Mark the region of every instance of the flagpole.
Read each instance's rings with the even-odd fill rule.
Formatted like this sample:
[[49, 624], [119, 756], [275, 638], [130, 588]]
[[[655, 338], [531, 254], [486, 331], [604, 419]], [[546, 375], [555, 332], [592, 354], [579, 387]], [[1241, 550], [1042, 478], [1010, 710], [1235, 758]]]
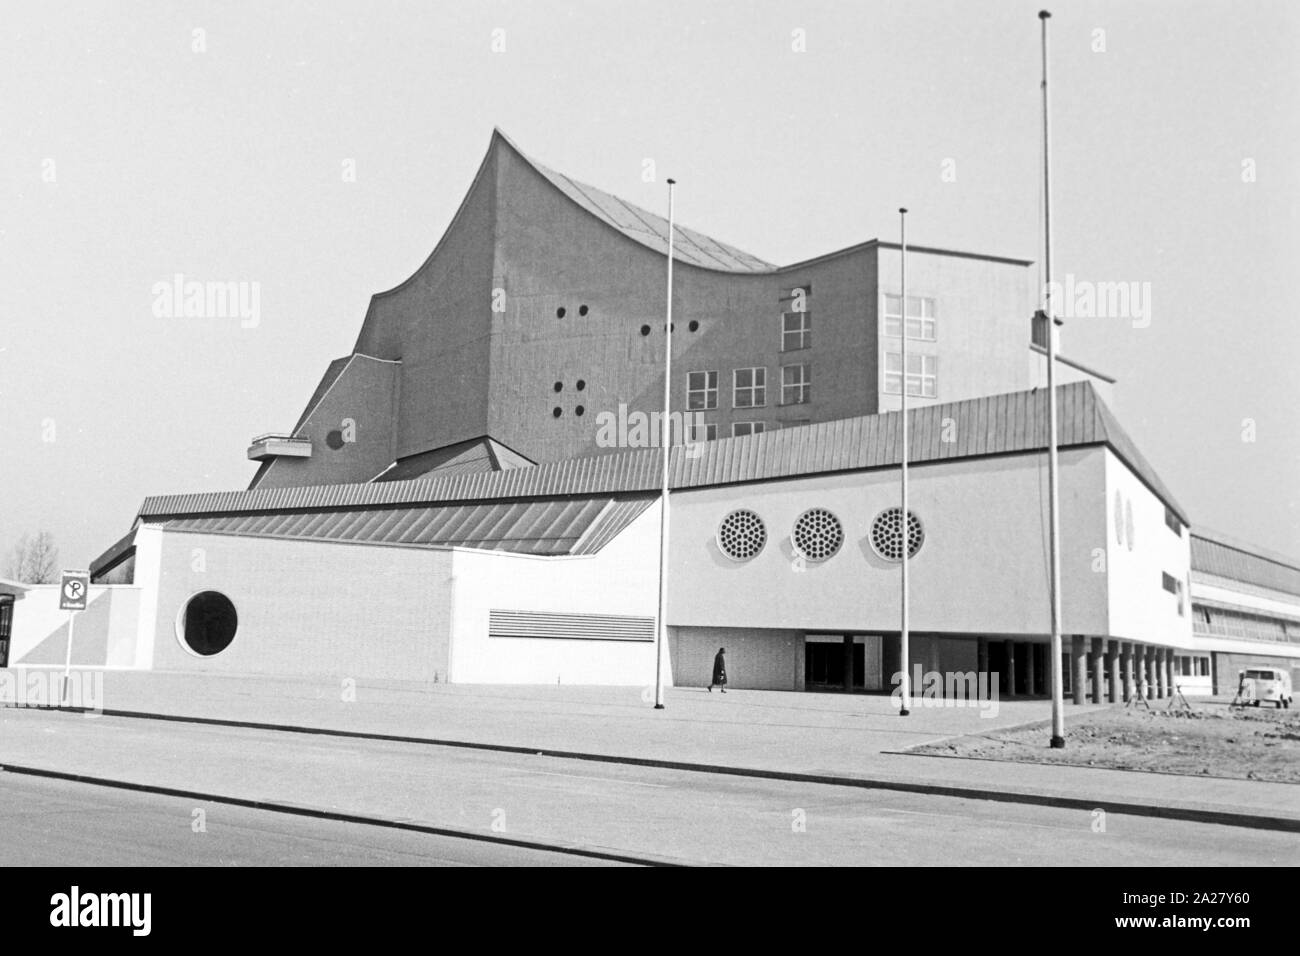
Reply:
[[663, 406], [660, 433], [661, 459], [661, 496], [659, 567], [655, 667], [655, 709], [664, 709], [664, 687], [662, 671], [663, 649], [667, 639], [666, 611], [667, 601], [667, 564], [669, 533], [669, 478], [672, 341], [673, 270], [674, 250], [674, 179], [668, 178], [668, 247]]
[[907, 395], [907, 298], [906, 257], [907, 251], [905, 225], [906, 208], [900, 208], [900, 274], [901, 294], [900, 317], [901, 349], [901, 529], [902, 542], [901, 563], [901, 599], [900, 650], [902, 675], [900, 716], [908, 716], [910, 712], [909, 662], [910, 654], [909, 614], [910, 608], [908, 553], [909, 548], [908, 475], [909, 441]]
[[1050, 152], [1048, 74], [1048, 20], [1052, 14], [1043, 9], [1038, 15], [1041, 23], [1042, 53], [1044, 196], [1044, 228], [1045, 242], [1044, 265], [1045, 281], [1042, 296], [1044, 323], [1046, 329], [1049, 436], [1048, 444], [1050, 569], [1052, 726], [1050, 748], [1064, 749], [1063, 688], [1062, 660], [1060, 531], [1057, 420], [1055, 319], [1051, 293], [1053, 277], [1052, 270], [1052, 240], [1050, 210]]

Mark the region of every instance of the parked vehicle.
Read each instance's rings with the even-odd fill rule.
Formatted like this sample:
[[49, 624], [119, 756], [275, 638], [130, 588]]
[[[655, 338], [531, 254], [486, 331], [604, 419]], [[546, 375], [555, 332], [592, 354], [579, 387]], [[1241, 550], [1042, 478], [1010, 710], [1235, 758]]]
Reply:
[[1238, 698], [1243, 701], [1251, 701], [1256, 708], [1264, 701], [1274, 702], [1278, 708], [1289, 708], [1292, 698], [1292, 682], [1290, 672], [1279, 668], [1257, 667], [1245, 669], [1239, 672], [1239, 683]]

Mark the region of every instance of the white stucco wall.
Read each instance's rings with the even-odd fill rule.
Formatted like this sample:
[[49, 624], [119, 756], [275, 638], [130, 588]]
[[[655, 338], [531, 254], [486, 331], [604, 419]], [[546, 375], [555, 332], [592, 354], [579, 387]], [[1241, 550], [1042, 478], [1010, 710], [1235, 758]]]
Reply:
[[[1165, 524], [1165, 506], [1116, 455], [1106, 449], [1106, 575], [1110, 593], [1108, 634], [1119, 638], [1182, 648], [1191, 648], [1191, 600], [1189, 591], [1190, 539], [1186, 526], [1179, 536]], [[1178, 598], [1162, 588], [1162, 571], [1182, 581], [1184, 614], [1178, 615]], [[1117, 529], [1116, 512], [1117, 495], [1124, 515]], [[1133, 534], [1129, 539], [1127, 514], [1131, 509]]]
[[[879, 512], [898, 504], [899, 471], [893, 470], [824, 476], [684, 492], [673, 495], [672, 590], [668, 621], [675, 626], [798, 628], [834, 631], [896, 631], [899, 618], [899, 564], [878, 558], [869, 541], [871, 523]], [[1049, 632], [1046, 455], [1035, 454], [918, 465], [910, 470], [910, 509], [923, 521], [927, 540], [910, 564], [912, 627], [915, 631], [1036, 636]], [[1104, 547], [1104, 450], [1070, 449], [1061, 454], [1063, 619], [1066, 632], [1103, 634], [1107, 625], [1106, 576], [1091, 571], [1092, 549]], [[840, 552], [825, 562], [795, 570], [790, 533], [800, 513], [811, 507], [826, 507], [840, 518], [847, 536]], [[721, 553], [715, 540], [718, 523], [736, 508], [753, 509], [765, 522], [769, 540], [761, 553], [747, 562], [736, 562]]]
[[[595, 556], [541, 557], [465, 549], [453, 550], [454, 601], [452, 681], [466, 683], [544, 683], [654, 686], [655, 643], [581, 639], [489, 638], [488, 617], [491, 608], [577, 614], [612, 614], [654, 617], [657, 610], [657, 577], [659, 510], [657, 501]], [[667, 644], [662, 665], [665, 685], [673, 683]]]

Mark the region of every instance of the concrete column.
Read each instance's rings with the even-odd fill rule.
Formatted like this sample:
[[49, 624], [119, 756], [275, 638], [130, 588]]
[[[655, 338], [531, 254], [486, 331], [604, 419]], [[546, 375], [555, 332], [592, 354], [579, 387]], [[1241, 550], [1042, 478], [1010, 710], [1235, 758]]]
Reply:
[[1147, 653], [1148, 649], [1145, 645], [1135, 642], [1135, 648], [1136, 688], [1138, 697], [1149, 700], [1150, 690], [1148, 681], [1149, 673]]
[[1006, 691], [1005, 695], [1008, 699], [1016, 697], [1016, 675], [1015, 642], [1008, 640], [1003, 642], [1006, 665]]
[[1032, 642], [1025, 642], [1025, 673], [1026, 694], [1030, 697], [1038, 696], [1041, 692], [1039, 685], [1035, 663], [1037, 645]]
[[1107, 642], [1107, 656], [1108, 682], [1107, 691], [1108, 701], [1113, 704], [1120, 701], [1123, 695], [1121, 680], [1119, 642], [1111, 640]]
[[1155, 678], [1157, 689], [1157, 696], [1162, 699], [1168, 696], [1169, 689], [1167, 672], [1165, 664], [1165, 648], [1155, 647], [1153, 651], [1153, 664], [1155, 671]]
[[1104, 702], [1104, 653], [1105, 641], [1101, 638], [1093, 637], [1091, 641], [1091, 649], [1089, 655], [1090, 670], [1092, 679], [1091, 698], [1092, 703], [1099, 704]]
[[1082, 705], [1085, 701], [1088, 674], [1085, 646], [1085, 639], [1080, 635], [1073, 635], [1071, 639], [1072, 671], [1072, 693], [1074, 705]]
[[843, 638], [842, 665], [844, 670], [842, 688], [846, 692], [851, 692], [853, 688], [854, 637], [846, 634]]
[[1167, 696], [1172, 697], [1175, 692], [1175, 684], [1174, 651], [1171, 647], [1164, 649], [1164, 659], [1165, 677]]
[[1126, 703], [1134, 699], [1136, 690], [1134, 668], [1134, 643], [1121, 641], [1121, 665], [1123, 684], [1123, 698]]

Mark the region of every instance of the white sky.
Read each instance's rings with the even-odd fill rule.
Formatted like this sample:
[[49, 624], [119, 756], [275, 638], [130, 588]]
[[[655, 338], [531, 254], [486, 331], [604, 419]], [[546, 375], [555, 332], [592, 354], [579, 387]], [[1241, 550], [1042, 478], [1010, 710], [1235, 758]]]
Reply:
[[[252, 435], [290, 428], [330, 359], [350, 352], [370, 295], [404, 281], [432, 249], [469, 185], [495, 124], [539, 161], [652, 209], [663, 206], [663, 187], [641, 182], [642, 159], [678, 179], [678, 221], [780, 264], [896, 232], [896, 207], [908, 205], [910, 242], [1039, 259], [1039, 2], [743, 3], [659, 0], [633, 3], [471, 3], [7, 4], [0, 35], [0, 549], [26, 531], [52, 530], [68, 566], [83, 565], [122, 534], [146, 494], [244, 488], [256, 466], [243, 456]], [[1053, 25], [1054, 225], [1058, 276], [1151, 283], [1152, 324], [1138, 330], [1127, 319], [1073, 320], [1063, 331], [1063, 353], [1119, 377], [1116, 412], [1195, 522], [1300, 556], [1300, 335], [1287, 285], [1299, 261], [1300, 5], [1292, 2], [1084, 2], [1057, 3]], [[262, 322], [154, 318], [151, 286], [179, 272], [196, 279], [259, 281]], [[806, 30], [806, 53], [792, 51], [793, 30]], [[193, 52], [193, 29], [206, 30], [206, 52]], [[343, 182], [341, 164], [355, 159], [357, 182]], [[496, 28], [505, 29], [505, 53], [489, 49]], [[1242, 182], [1242, 161], [1254, 160], [1256, 182]], [[1256, 441], [1243, 442], [1243, 419], [1255, 421]], [[944, 160], [955, 163], [956, 182], [942, 181]]]

